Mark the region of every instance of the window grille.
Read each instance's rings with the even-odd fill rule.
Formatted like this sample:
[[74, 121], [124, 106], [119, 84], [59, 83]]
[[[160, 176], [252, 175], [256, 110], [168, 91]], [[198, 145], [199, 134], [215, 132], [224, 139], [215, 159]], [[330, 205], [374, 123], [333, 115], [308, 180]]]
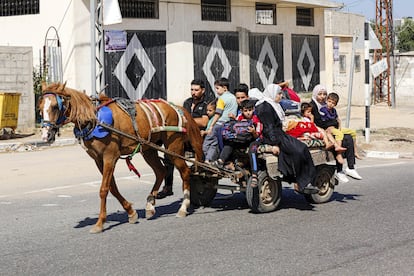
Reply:
[[127, 18], [159, 18], [159, 0], [119, 0], [120, 9], [121, 11], [122, 17]]
[[296, 7], [296, 25], [299, 26], [314, 26], [314, 13], [312, 8], [302, 8], [298, 7], [297, 9]]
[[346, 73], [346, 56], [344, 55], [339, 55], [339, 72], [342, 73]]
[[0, 0], [0, 16], [16, 16], [20, 15], [39, 14], [39, 1], [41, 0]]
[[360, 72], [361, 70], [361, 55], [355, 55], [355, 60], [354, 58], [355, 65], [354, 63], [355, 68], [355, 72]]
[[230, 22], [231, 21], [231, 17], [230, 0], [201, 0], [201, 10], [202, 20], [207, 21], [226, 21]]
[[256, 3], [256, 24], [271, 25], [276, 25], [276, 5], [274, 4], [260, 3]]

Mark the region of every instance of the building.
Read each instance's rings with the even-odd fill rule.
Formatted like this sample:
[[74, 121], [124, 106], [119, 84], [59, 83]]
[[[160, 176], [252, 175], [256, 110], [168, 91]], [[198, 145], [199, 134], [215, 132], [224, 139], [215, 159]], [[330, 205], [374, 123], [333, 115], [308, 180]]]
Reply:
[[[232, 87], [242, 81], [253, 87], [263, 88], [269, 83], [284, 79], [290, 81], [290, 85], [297, 91], [310, 91], [318, 83], [326, 83], [331, 77], [327, 63], [325, 48], [325, 9], [341, 7], [339, 3], [323, 0], [307, 1], [301, 0], [263, 1], [259, 2], [238, 0], [204, 0], [170, 1], [148, 0], [119, 0], [123, 18], [122, 23], [113, 25], [104, 26], [106, 41], [104, 59], [104, 69], [105, 81], [109, 86], [105, 92], [111, 96], [127, 96], [133, 99], [162, 97], [176, 103], [182, 103], [185, 98], [189, 96], [189, 83], [194, 77], [206, 80], [208, 93], [214, 93], [212, 85], [215, 79], [221, 77], [228, 77]], [[3, 8], [0, 17], [0, 45], [15, 47], [33, 47], [33, 67], [38, 67], [41, 60], [42, 47], [45, 43], [47, 30], [52, 26], [57, 29], [61, 45], [62, 55], [63, 81], [67, 81], [68, 86], [94, 94], [91, 90], [91, 67], [92, 61], [90, 43], [91, 29], [89, 1], [51, 0], [37, 0], [25, 1], [24, 9], [18, 10], [16, 6], [20, 1], [2, 1]]]

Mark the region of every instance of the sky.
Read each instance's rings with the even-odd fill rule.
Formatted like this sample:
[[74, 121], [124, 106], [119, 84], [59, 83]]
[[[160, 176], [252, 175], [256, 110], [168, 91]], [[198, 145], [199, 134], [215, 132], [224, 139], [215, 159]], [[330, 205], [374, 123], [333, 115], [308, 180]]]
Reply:
[[[377, 0], [333, 0], [333, 2], [343, 3], [346, 6], [340, 11], [355, 13], [364, 15], [368, 20], [375, 19], [376, 13], [376, 4]], [[393, 10], [393, 19], [399, 19], [403, 17], [414, 17], [414, 0], [392, 0]]]

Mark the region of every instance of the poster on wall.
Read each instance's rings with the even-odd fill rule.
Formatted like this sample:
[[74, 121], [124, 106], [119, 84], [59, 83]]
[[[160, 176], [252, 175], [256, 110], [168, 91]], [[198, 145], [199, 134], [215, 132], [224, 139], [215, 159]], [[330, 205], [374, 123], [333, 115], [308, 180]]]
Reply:
[[118, 30], [105, 30], [105, 52], [107, 52], [125, 51], [125, 50], [127, 46], [127, 33], [126, 31]]

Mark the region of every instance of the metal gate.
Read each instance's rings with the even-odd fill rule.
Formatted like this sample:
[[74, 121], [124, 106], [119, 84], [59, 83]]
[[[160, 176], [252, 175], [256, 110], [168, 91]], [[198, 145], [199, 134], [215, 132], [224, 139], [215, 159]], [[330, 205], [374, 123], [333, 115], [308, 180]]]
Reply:
[[263, 90], [268, 84], [283, 80], [284, 76], [283, 51], [283, 34], [270, 34], [250, 33], [249, 36], [250, 74], [250, 87], [255, 87], [263, 91]]
[[214, 81], [222, 77], [229, 79], [230, 83], [230, 88], [232, 91], [239, 81], [239, 41], [237, 32], [203, 32], [193, 32], [194, 62], [194, 77], [205, 81], [206, 85], [206, 95], [209, 97], [214, 97], [215, 93], [214, 86]]
[[320, 82], [320, 68], [319, 45], [319, 35], [298, 35], [292, 34], [292, 70], [293, 82], [294, 90], [300, 92], [308, 91], [312, 90], [314, 86]]
[[114, 51], [106, 52], [104, 60], [105, 82], [108, 86], [105, 90], [106, 94], [111, 97], [123, 97], [135, 100], [143, 98], [162, 98], [166, 99], [166, 31], [126, 31], [126, 38], [127, 44], [125, 49], [119, 49]]

